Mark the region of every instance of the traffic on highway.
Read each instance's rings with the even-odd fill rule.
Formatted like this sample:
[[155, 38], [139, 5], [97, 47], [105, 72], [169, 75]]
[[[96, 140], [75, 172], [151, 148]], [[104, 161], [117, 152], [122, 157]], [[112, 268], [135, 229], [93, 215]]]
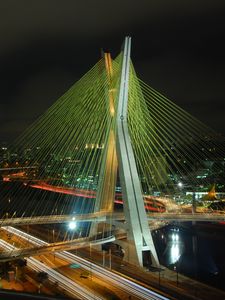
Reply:
[[[84, 259], [67, 251], [63, 251], [55, 254], [56, 256], [61, 258], [65, 260], [71, 264], [78, 264], [84, 269], [89, 271], [91, 269], [92, 273], [96, 276], [118, 288], [125, 291], [129, 294], [138, 298], [139, 299], [144, 299], [146, 300], [155, 299], [167, 300], [170, 299], [157, 293], [129, 279], [122, 276], [121, 274], [115, 273], [98, 265]], [[13, 234], [17, 235], [35, 245], [43, 246], [48, 244], [48, 243], [38, 238], [24, 232], [13, 227], [3, 227], [3, 229]], [[29, 263], [34, 267], [38, 267], [38, 264], [34, 258], [30, 258]], [[46, 270], [47, 274], [49, 271], [52, 277], [52, 273], [50, 272], [51, 268], [47, 268]], [[57, 273], [59, 272], [53, 271]]]

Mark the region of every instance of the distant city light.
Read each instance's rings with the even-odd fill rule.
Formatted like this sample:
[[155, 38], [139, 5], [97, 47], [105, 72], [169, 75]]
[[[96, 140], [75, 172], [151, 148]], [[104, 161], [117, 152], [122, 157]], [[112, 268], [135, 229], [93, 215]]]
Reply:
[[182, 188], [183, 187], [183, 183], [181, 182], [179, 182], [178, 185], [179, 188]]

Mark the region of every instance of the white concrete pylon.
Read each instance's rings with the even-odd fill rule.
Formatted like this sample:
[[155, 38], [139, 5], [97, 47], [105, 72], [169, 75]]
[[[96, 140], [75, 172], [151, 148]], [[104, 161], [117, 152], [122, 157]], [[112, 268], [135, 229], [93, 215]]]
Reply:
[[143, 265], [143, 257], [148, 255], [150, 250], [152, 265], [156, 267], [159, 266], [159, 262], [158, 258], [151, 234], [144, 205], [144, 204], [140, 180], [138, 174], [132, 146], [128, 130], [127, 117], [128, 98], [129, 80], [130, 59], [131, 41], [131, 37], [126, 37], [124, 46], [119, 95], [118, 103], [116, 127], [116, 145], [118, 161], [120, 180], [122, 191], [122, 195], [124, 206], [124, 212], [128, 230], [127, 232], [128, 238], [128, 248], [127, 250], [131, 252], [129, 255], [131, 262]]

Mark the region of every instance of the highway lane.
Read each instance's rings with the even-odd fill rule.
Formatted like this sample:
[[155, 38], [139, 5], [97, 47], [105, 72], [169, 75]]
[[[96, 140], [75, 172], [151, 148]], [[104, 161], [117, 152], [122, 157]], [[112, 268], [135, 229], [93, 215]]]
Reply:
[[[124, 221], [125, 219], [123, 213], [113, 213], [108, 219], [107, 216], [108, 216], [107, 212], [103, 212], [99, 213], [95, 213], [79, 215], [56, 215], [44, 216], [30, 217], [26, 217], [14, 218], [16, 217], [0, 219], [0, 226], [14, 226], [21, 225], [48, 224], [52, 224], [69, 223], [75, 216], [76, 222], [101, 222]], [[207, 222], [214, 221], [225, 221], [225, 211], [208, 212], [188, 213], [183, 213], [179, 211], [174, 212], [154, 213], [148, 213], [147, 217], [149, 222], [154, 221], [182, 221], [180, 222], [195, 221]]]
[[[119, 288], [129, 294], [138, 298], [139, 299], [143, 299], [147, 300], [154, 299], [168, 300], [168, 298], [160, 295], [155, 292], [148, 289], [131, 280], [111, 271], [77, 256], [66, 251], [62, 251], [64, 252], [54, 254], [58, 257], [65, 260], [70, 263], [78, 264], [89, 272], [91, 268], [92, 273], [97, 277], [111, 284], [117, 288]], [[11, 227], [4, 227], [4, 229], [11, 233], [15, 234], [36, 245], [42, 246], [48, 244], [44, 241], [35, 237], [15, 228]]]
[[[51, 282], [56, 283], [57, 281], [58, 286], [63, 289], [72, 297], [77, 297], [81, 299], [93, 300], [93, 291], [88, 290], [79, 284], [70, 279], [51, 268], [40, 262], [37, 259], [33, 258], [29, 258], [28, 257], [27, 262], [28, 267], [38, 272], [43, 271], [47, 273]], [[15, 247], [8, 243], [3, 240], [0, 240], [0, 246], [5, 249], [11, 251], [15, 249]], [[102, 300], [105, 298], [98, 296], [95, 292], [95, 299], [98, 300]]]
[[[102, 212], [89, 213], [85, 214], [59, 215], [44, 216], [26, 217], [20, 216], [22, 217], [15, 217], [14, 215], [12, 216], [13, 217], [0, 219], [0, 226], [18, 225], [35, 224], [43, 224], [62, 223], [66, 223], [71, 221], [75, 218], [77, 223], [78, 222], [102, 222], [106, 221], [106, 219], [107, 215], [111, 215], [109, 213], [101, 211]], [[120, 219], [123, 216], [119, 216]]]
[[[49, 244], [50, 243], [40, 244], [35, 243], [35, 247], [25, 247], [17, 249], [16, 248], [10, 251], [5, 251], [1, 253], [0, 257], [0, 261], [2, 262], [11, 260], [12, 258], [16, 259], [17, 258], [44, 254], [46, 253], [59, 251], [76, 249], [85, 247], [90, 245], [97, 245], [105, 243], [115, 241], [115, 236], [111, 235], [112, 236], [104, 237], [100, 239], [95, 238], [95, 236], [82, 238], [74, 239], [67, 241], [58, 242]], [[9, 227], [4, 227], [7, 228]]]

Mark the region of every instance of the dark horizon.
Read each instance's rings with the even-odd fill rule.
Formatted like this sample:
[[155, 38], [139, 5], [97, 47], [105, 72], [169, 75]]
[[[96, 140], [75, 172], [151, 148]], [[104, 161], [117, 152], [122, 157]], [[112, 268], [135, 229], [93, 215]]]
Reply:
[[131, 3], [127, 1], [114, 1], [113, 8], [109, 9], [102, 0], [96, 1], [94, 7], [92, 2], [68, 1], [66, 5], [62, 3], [55, 5], [49, 0], [44, 3], [24, 3], [13, 0], [9, 3], [2, 4], [1, 30], [0, 37], [1, 41], [0, 58], [1, 67], [0, 76], [1, 99], [0, 104], [0, 141], [12, 141], [32, 123], [100, 59], [102, 47], [105, 51], [110, 51], [114, 58], [119, 52], [125, 36], [129, 34], [132, 38], [132, 60], [137, 73], [140, 78], [210, 127], [225, 135], [225, 124], [224, 120], [225, 100], [224, 80], [225, 76], [225, 47], [223, 43], [225, 31], [225, 3], [200, 0], [196, 3], [192, 1], [182, 1], [181, 5], [175, 0], [166, 3], [162, 1], [154, 1], [150, 3], [144, 0]]

